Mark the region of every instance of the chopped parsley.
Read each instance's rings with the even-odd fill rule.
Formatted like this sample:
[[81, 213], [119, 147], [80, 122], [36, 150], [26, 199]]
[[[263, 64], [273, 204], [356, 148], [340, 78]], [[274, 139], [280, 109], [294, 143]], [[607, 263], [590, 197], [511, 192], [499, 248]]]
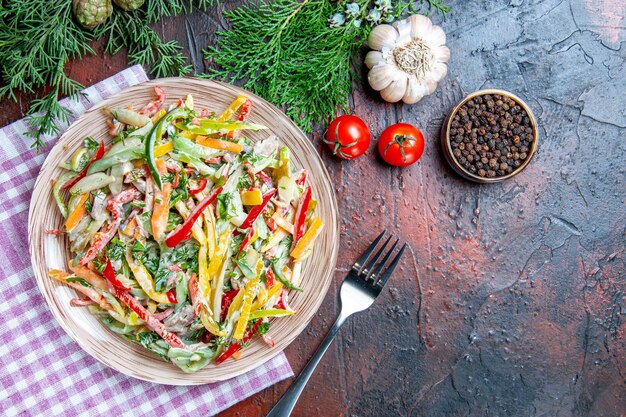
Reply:
[[112, 260], [119, 261], [123, 259], [125, 251], [125, 244], [116, 237], [111, 240], [111, 241], [107, 246], [105, 251], [107, 258]]
[[258, 330], [259, 334], [262, 335], [266, 334], [269, 330], [270, 326], [269, 320], [268, 322], [264, 322], [260, 323]]
[[84, 147], [88, 149], [89, 150], [97, 150], [100, 144], [90, 136], [88, 136], [84, 138], [83, 143]]

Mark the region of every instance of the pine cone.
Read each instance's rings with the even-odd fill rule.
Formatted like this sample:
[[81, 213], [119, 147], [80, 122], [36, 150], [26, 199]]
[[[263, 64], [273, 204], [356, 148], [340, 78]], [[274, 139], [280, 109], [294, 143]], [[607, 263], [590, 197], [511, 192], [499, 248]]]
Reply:
[[135, 10], [139, 8], [144, 4], [145, 0], [113, 0], [114, 3], [119, 7], [126, 11], [131, 11]]
[[73, 0], [73, 11], [76, 18], [81, 26], [87, 29], [92, 29], [106, 21], [112, 13], [113, 8], [112, 5], [111, 0]]

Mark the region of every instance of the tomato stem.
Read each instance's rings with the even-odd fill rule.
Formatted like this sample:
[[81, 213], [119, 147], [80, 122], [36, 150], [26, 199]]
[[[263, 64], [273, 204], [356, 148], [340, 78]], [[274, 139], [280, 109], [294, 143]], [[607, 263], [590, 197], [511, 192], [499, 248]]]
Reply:
[[340, 142], [339, 137], [339, 127], [341, 123], [339, 120], [335, 128], [334, 137], [334, 141], [329, 141], [325, 139], [322, 139], [323, 143], [332, 146], [332, 151], [334, 156], [339, 156], [346, 159], [351, 159], [351, 156], [342, 151], [346, 149], [356, 145], [359, 141], [355, 141], [349, 144], [345, 145]]
[[385, 155], [390, 147], [394, 144], [398, 144], [401, 154], [403, 161], [406, 161], [406, 157], [404, 147], [405, 142], [411, 146], [411, 141], [416, 141], [415, 137], [408, 135], [403, 135], [395, 134], [393, 140], [389, 142], [386, 146], [384, 150]]

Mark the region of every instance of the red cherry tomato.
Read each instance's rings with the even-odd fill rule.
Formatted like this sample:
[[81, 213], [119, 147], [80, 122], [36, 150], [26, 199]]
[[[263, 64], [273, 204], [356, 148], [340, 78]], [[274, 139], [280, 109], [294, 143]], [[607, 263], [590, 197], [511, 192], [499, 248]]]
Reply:
[[325, 135], [324, 143], [328, 144], [334, 155], [338, 156], [344, 159], [353, 159], [365, 153], [369, 146], [370, 142], [370, 133], [368, 128], [364, 122], [359, 117], [351, 115], [345, 115], [337, 118], [330, 124]]
[[378, 143], [378, 148], [382, 157], [388, 164], [396, 166], [407, 166], [413, 164], [422, 156], [424, 148], [424, 139], [422, 134], [419, 129], [409, 124], [403, 123], [399, 123], [389, 127], [382, 133]]

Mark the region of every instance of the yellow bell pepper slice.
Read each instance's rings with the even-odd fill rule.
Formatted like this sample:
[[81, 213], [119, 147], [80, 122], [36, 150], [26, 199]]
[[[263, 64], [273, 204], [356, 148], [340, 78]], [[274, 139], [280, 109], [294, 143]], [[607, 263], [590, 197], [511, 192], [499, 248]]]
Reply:
[[278, 309], [268, 309], [264, 310], [257, 310], [251, 313], [248, 320], [252, 320], [265, 317], [278, 317], [290, 315], [294, 314], [295, 312], [290, 310]]
[[252, 312], [261, 308], [275, 295], [282, 290], [283, 286], [280, 282], [278, 282], [268, 290], [263, 293], [260, 288], [258, 297], [252, 307]]
[[193, 140], [199, 135], [190, 132], [188, 131], [182, 131], [178, 133], [180, 134], [179, 135], [187, 139]]
[[211, 204], [204, 210], [203, 214], [205, 226], [205, 232], [207, 243], [208, 255], [209, 259], [213, 258], [216, 248], [217, 235], [216, 226], [216, 221]]
[[243, 151], [243, 146], [237, 143], [229, 141], [211, 138], [204, 136], [197, 136], [195, 140], [197, 144], [214, 149], [223, 150], [239, 154]]
[[261, 302], [267, 299], [267, 291], [264, 286], [259, 286], [257, 295], [256, 300], [252, 305], [251, 307], [251, 311], [254, 311], [258, 309], [262, 306]]
[[242, 288], [233, 299], [228, 309], [227, 316], [227, 322], [231, 318], [235, 311], [238, 311], [241, 307], [243, 296], [245, 292]]
[[293, 224], [288, 221], [276, 211], [272, 216], [272, 218], [279, 227], [285, 230], [291, 234], [293, 234], [294, 228]]
[[228, 247], [230, 239], [232, 232], [230, 228], [226, 228], [222, 233], [219, 238], [219, 243], [216, 249], [214, 256], [210, 259], [209, 270], [208, 269], [209, 276], [213, 278], [213, 286], [217, 288], [216, 281], [222, 268], [222, 265], [225, 260], [225, 257], [228, 251]]
[[167, 112], [163, 109], [160, 109], [153, 117], [153, 123], [155, 123], [159, 121]]
[[264, 304], [277, 294], [281, 292], [283, 288], [283, 284], [279, 282], [277, 282], [268, 290], [267, 295], [267, 299]]
[[154, 148], [154, 152], [155, 158], [161, 157], [162, 156], [170, 152], [174, 149], [173, 142], [169, 142], [162, 144]]
[[266, 252], [279, 244], [289, 233], [283, 229], [279, 227], [274, 231], [265, 245], [261, 248], [261, 252]]
[[221, 330], [213, 318], [210, 313], [209, 314], [203, 306], [203, 308], [200, 315], [201, 321], [204, 327], [211, 333], [217, 336], [225, 336], [228, 334], [223, 330]]
[[89, 197], [89, 193], [84, 193], [80, 198], [76, 206], [67, 219], [65, 225], [66, 229], [68, 232], [75, 228], [83, 218], [88, 214], [85, 205], [86, 202]]
[[315, 240], [320, 233], [323, 228], [323, 221], [318, 217], [314, 217], [311, 222], [310, 226], [305, 233], [300, 239], [297, 243], [294, 249], [292, 250], [291, 255], [296, 260], [302, 257], [305, 253], [313, 244]]
[[232, 228], [227, 227], [221, 234], [213, 256], [210, 260], [208, 276], [210, 277], [213, 290], [212, 299], [210, 304], [213, 308], [213, 313], [216, 320], [220, 320], [221, 305], [223, 290], [225, 271], [225, 262], [229, 252], [230, 241], [232, 234]]
[[198, 256], [198, 265], [199, 277], [198, 282], [200, 290], [201, 295], [205, 304], [210, 300], [211, 296], [211, 287], [207, 253], [207, 249], [206, 245], [202, 244], [199, 249]]
[[249, 281], [245, 286], [244, 293], [242, 299], [242, 306], [241, 311], [233, 336], [234, 340], [240, 340], [243, 338], [250, 316], [252, 304], [252, 301], [255, 296], [255, 291], [259, 281], [258, 273], [257, 276]]
[[[154, 205], [151, 220], [152, 232], [154, 237], [158, 242], [164, 234], [167, 228], [169, 213], [169, 203], [172, 184], [170, 183], [164, 183], [161, 190], [157, 188], [154, 193]], [[166, 164], [162, 159], [158, 159], [156, 162], [157, 169], [161, 175], [166, 175], [167, 171]]]
[[249, 245], [251, 245], [257, 240], [259, 236], [256, 229], [253, 229], [253, 234], [250, 240]]
[[154, 287], [154, 282], [150, 274], [144, 265], [135, 262], [130, 251], [126, 251], [126, 260], [136, 280], [147, 295], [151, 299], [160, 304], [171, 304], [166, 294], [166, 293], [157, 292]]
[[241, 196], [242, 204], [249, 206], [254, 206], [262, 204], [263, 199], [261, 190], [257, 188], [249, 190], [242, 190], [240, 194]]
[[239, 95], [217, 119], [219, 121], [225, 121], [230, 119], [243, 104], [247, 101], [247, 97]]

